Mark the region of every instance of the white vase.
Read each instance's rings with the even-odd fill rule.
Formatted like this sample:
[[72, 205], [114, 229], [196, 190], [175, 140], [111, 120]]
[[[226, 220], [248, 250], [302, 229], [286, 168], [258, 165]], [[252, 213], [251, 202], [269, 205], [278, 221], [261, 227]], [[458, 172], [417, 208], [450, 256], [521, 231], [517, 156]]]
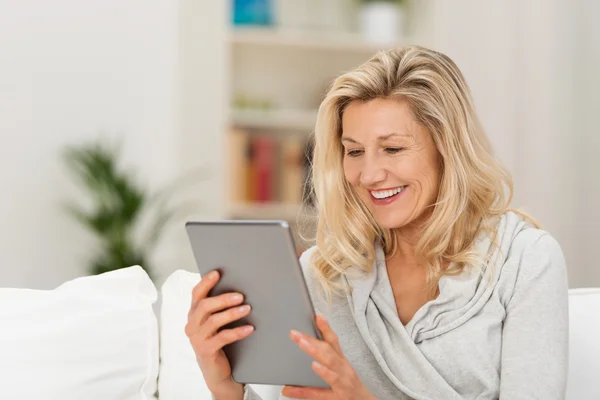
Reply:
[[378, 2], [370, 2], [362, 5], [360, 11], [360, 29], [363, 36], [367, 41], [379, 44], [389, 44], [397, 42], [401, 37], [403, 29], [404, 17], [404, 12], [403, 8], [389, 1], [382, 1]]

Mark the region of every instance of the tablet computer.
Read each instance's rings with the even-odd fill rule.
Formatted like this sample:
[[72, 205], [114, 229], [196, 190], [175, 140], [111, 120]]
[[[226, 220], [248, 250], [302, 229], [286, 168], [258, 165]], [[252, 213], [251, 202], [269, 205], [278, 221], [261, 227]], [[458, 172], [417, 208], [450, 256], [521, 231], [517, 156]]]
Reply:
[[209, 296], [230, 292], [239, 292], [245, 296], [245, 302], [253, 308], [249, 315], [225, 327], [226, 328], [250, 324], [255, 327], [253, 334], [246, 338], [224, 347], [224, 351], [230, 361], [233, 379], [237, 382], [247, 384], [285, 385], [321, 387], [330, 387], [310, 368], [313, 358], [300, 349], [296, 343], [289, 338], [290, 330], [294, 329], [321, 338], [315, 322], [315, 313], [298, 258], [290, 226], [286, 221], [264, 221], [231, 220], [227, 221], [195, 221], [186, 223], [186, 230], [201, 277], [215, 269], [220, 271], [221, 279], [211, 291]]

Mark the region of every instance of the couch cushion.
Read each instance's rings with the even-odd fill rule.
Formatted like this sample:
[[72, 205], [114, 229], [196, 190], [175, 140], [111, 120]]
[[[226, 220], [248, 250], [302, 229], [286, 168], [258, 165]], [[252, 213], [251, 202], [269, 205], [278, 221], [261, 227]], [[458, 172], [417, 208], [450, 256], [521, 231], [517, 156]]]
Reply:
[[[192, 349], [184, 330], [191, 301], [191, 290], [199, 280], [198, 274], [180, 270], [172, 274], [162, 287], [161, 330], [161, 370], [159, 378], [159, 386], [160, 400], [211, 399], [210, 393], [203, 380]], [[570, 350], [568, 386], [566, 400], [600, 400], [600, 383], [596, 374], [600, 369], [600, 296], [600, 289], [571, 289], [569, 295], [570, 331]], [[266, 400], [278, 399], [280, 388], [275, 386], [251, 385]]]
[[71, 400], [152, 399], [156, 390], [158, 370], [158, 331], [157, 322], [152, 306], [157, 297], [155, 287], [143, 269], [137, 266], [98, 275], [74, 279], [53, 290], [41, 290], [0, 288], [0, 363], [1, 397], [14, 400], [49, 399]]
[[595, 400], [600, 399], [600, 381], [599, 377], [600, 365], [600, 289], [571, 289], [569, 293], [569, 316], [570, 320], [569, 349], [569, 370], [566, 399], [571, 400]]
[[[161, 362], [158, 387], [160, 400], [208, 400], [212, 397], [203, 379], [201, 371], [197, 363], [193, 349], [185, 333], [185, 327], [191, 301], [191, 293], [193, 288], [200, 280], [200, 274], [179, 270], [171, 274], [161, 288], [161, 295], [162, 299], [160, 325], [161, 323], [161, 346], [160, 350]], [[250, 385], [265, 400], [274, 400], [278, 398], [281, 388], [276, 386], [262, 385]]]

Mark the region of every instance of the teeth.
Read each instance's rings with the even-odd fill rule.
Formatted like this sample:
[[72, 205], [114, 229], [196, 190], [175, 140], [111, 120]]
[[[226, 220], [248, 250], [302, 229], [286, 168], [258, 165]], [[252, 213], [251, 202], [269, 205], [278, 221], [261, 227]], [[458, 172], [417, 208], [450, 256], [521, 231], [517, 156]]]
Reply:
[[390, 197], [397, 194], [403, 190], [404, 186], [393, 189], [380, 191], [371, 191], [371, 193], [374, 197], [378, 199], [382, 199]]

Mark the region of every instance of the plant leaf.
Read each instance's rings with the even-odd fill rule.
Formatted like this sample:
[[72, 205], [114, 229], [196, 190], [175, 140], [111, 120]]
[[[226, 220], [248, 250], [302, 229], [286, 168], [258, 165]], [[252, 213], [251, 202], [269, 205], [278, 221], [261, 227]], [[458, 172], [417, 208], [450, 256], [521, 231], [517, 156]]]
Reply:
[[156, 216], [147, 231], [148, 233], [146, 237], [142, 240], [141, 245], [147, 249], [153, 249], [158, 243], [164, 234], [168, 226], [176, 221], [186, 217], [195, 211], [200, 209], [200, 204], [196, 201], [189, 201], [170, 208], [171, 209], [164, 208], [155, 214]]
[[[133, 265], [140, 265], [150, 274], [150, 269], [146, 264], [149, 254], [159, 242], [168, 226], [180, 217], [198, 208], [198, 202], [190, 202], [186, 205], [168, 206], [174, 196], [180, 189], [189, 188], [207, 175], [205, 169], [195, 169], [185, 174], [166, 187], [152, 194], [136, 180], [134, 175], [119, 168], [120, 146], [101, 140], [90, 143], [66, 148], [62, 153], [65, 163], [76, 180], [85, 190], [90, 197], [92, 205], [89, 211], [71, 203], [65, 207], [68, 213], [86, 228], [94, 232], [100, 239], [100, 251], [91, 261], [91, 273], [100, 273]], [[136, 245], [134, 239], [135, 229], [139, 224], [141, 217], [147, 212], [151, 224], [143, 236], [142, 244]]]

